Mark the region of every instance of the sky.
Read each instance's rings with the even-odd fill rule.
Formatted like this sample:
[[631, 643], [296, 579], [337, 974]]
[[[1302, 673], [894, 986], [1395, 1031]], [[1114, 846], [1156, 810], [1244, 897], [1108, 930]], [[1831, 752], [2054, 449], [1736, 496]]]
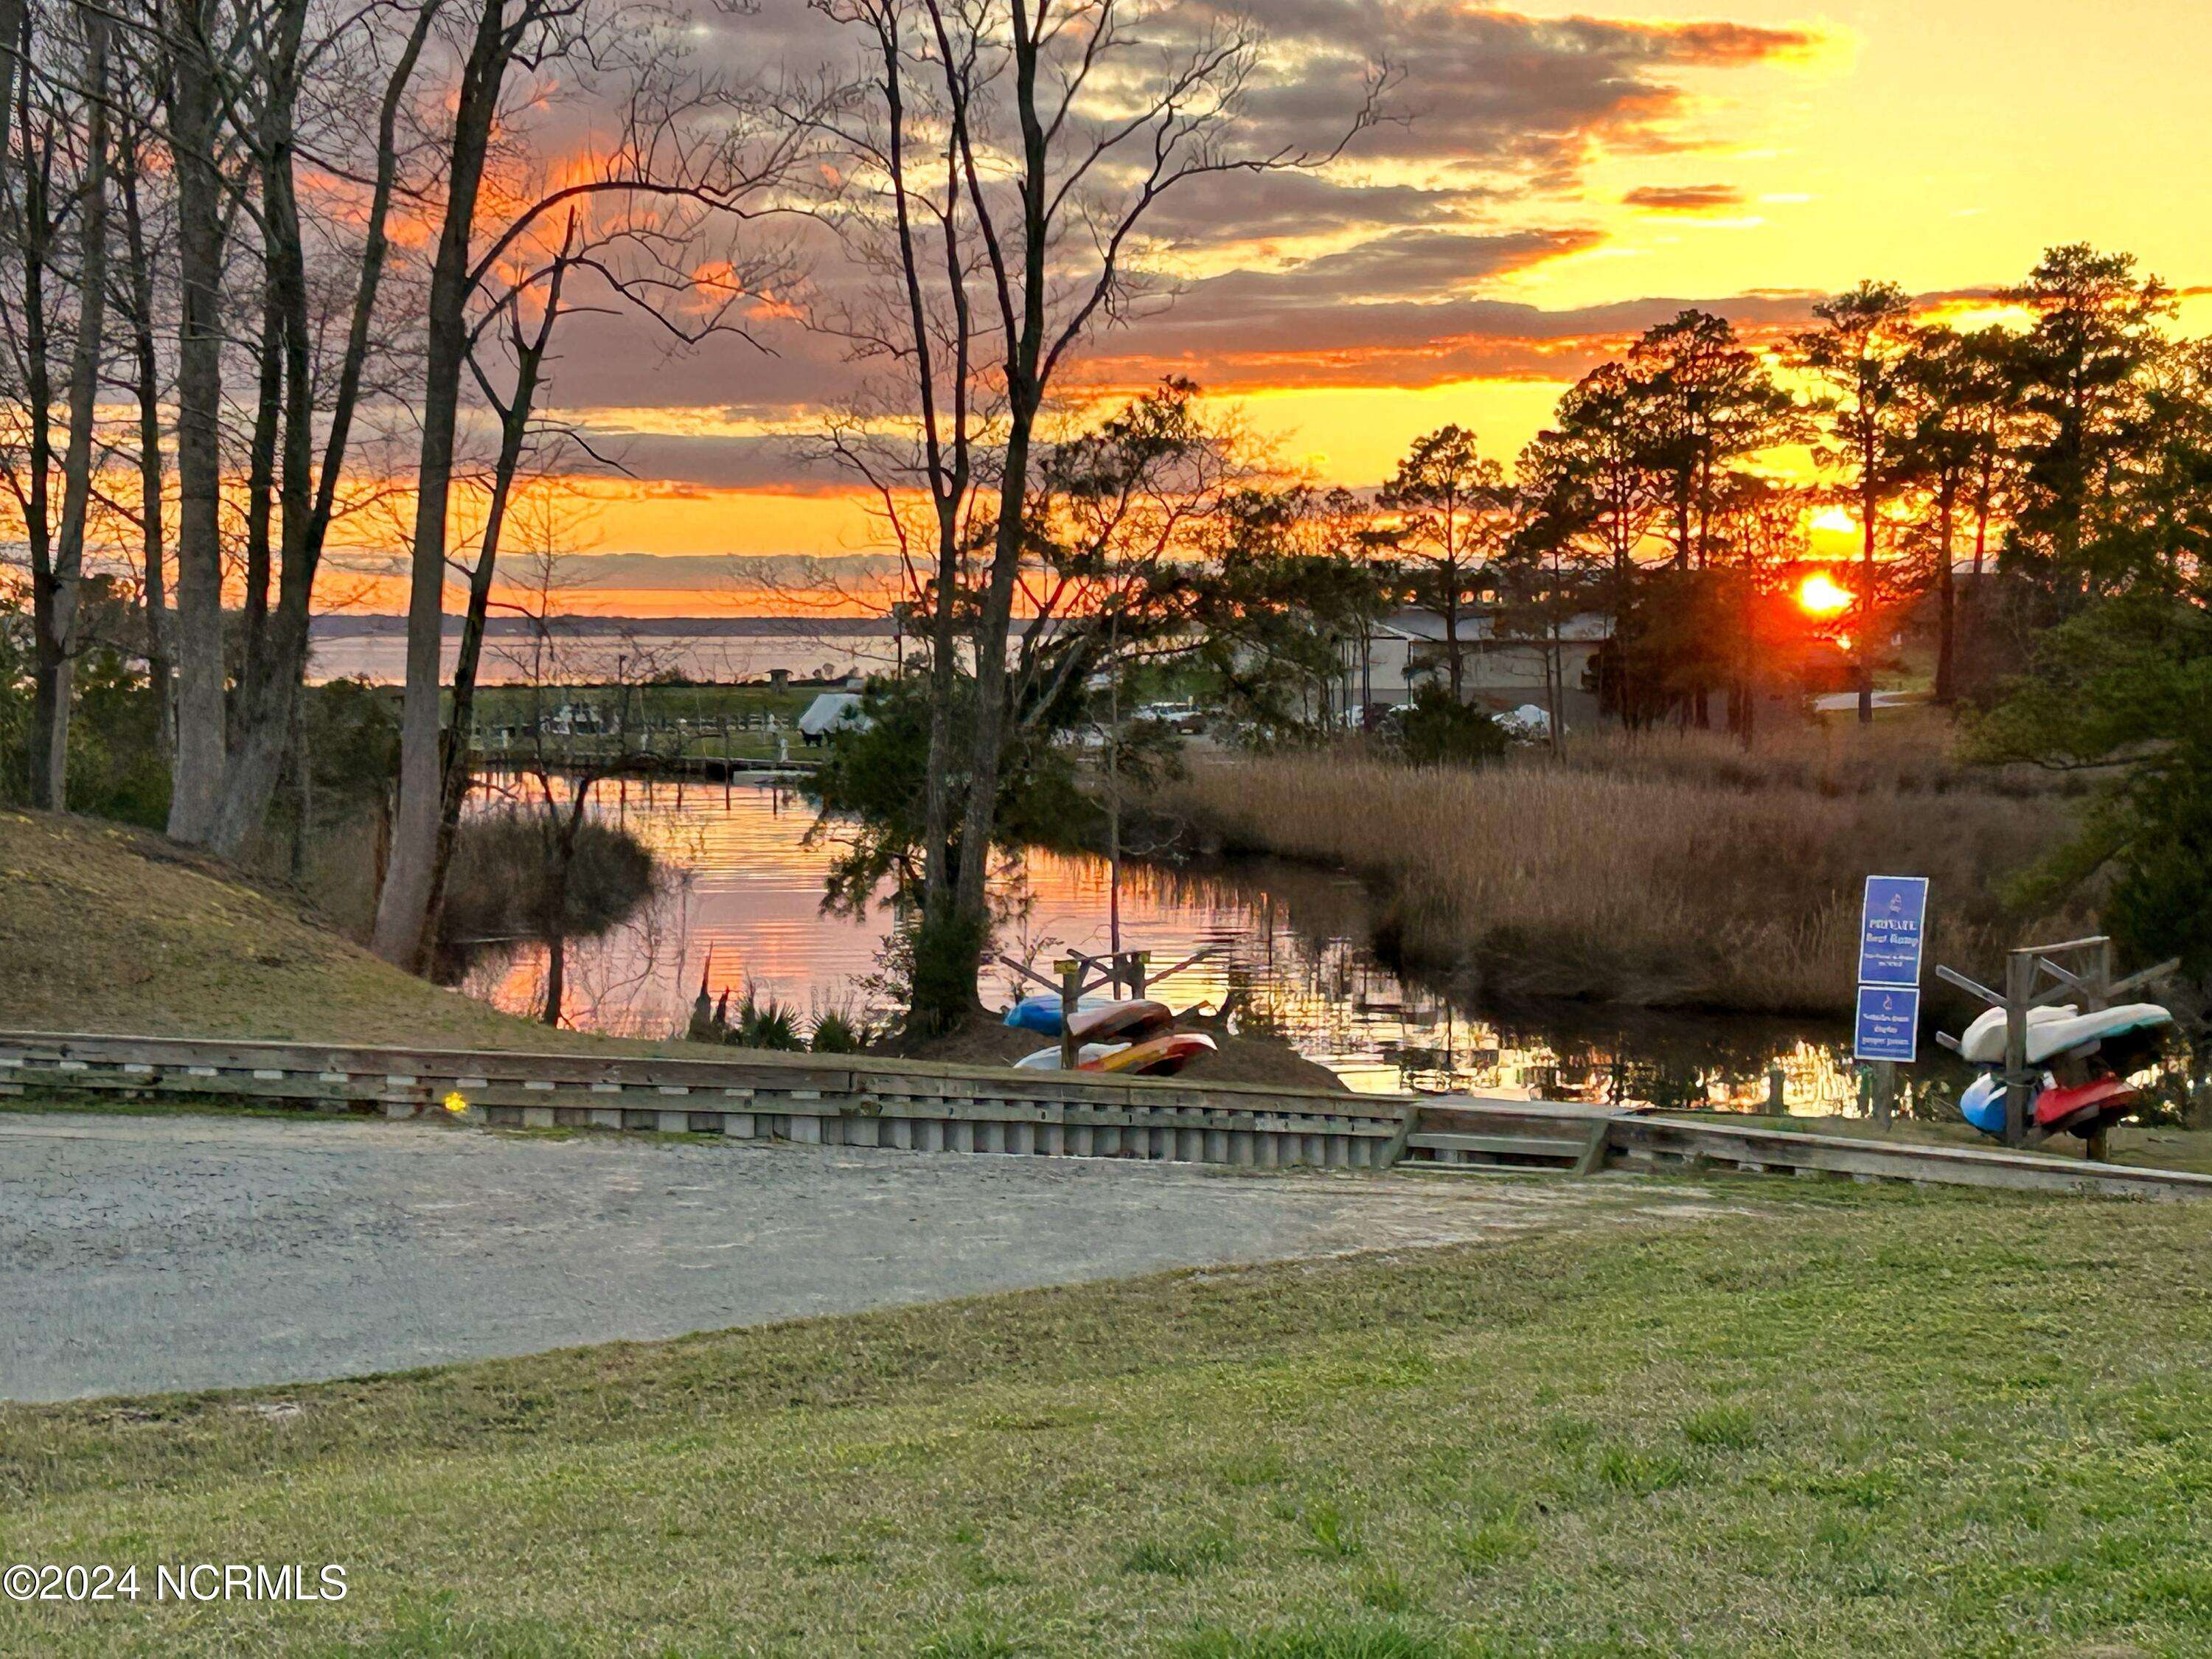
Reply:
[[[1169, 201], [1161, 221], [1182, 287], [1170, 308], [1094, 338], [1073, 374], [1097, 396], [1185, 374], [1274, 442], [1280, 459], [1324, 482], [1372, 486], [1417, 434], [1456, 421], [1509, 462], [1571, 381], [1648, 325], [1696, 304], [1770, 334], [1800, 323], [1814, 300], [1870, 276], [1894, 279], [1932, 303], [2016, 281], [2046, 246], [2075, 240], [2130, 251], [2178, 288], [2212, 280], [2212, 226], [2191, 175], [2212, 126], [2200, 85], [2212, 58], [2212, 10], [2197, 0], [2139, 0], [2095, 8], [2073, 0], [1592, 0], [1589, 6], [1440, 4], [1421, 0], [1255, 0], [1284, 73], [1253, 89], [1252, 118], [1268, 131], [1309, 136], [1346, 106], [1364, 49], [1376, 43], [1404, 68], [1392, 113], [1322, 174], [1260, 178]], [[790, 327], [762, 331], [772, 354], [729, 337], [672, 354], [635, 322], [578, 316], [562, 341], [547, 398], [635, 475], [595, 481], [575, 609], [641, 616], [763, 609], [738, 599], [748, 560], [865, 553], [883, 537], [848, 481], [802, 460], [803, 445], [852, 378], [830, 343]], [[738, 55], [789, 61], [815, 49], [801, 0], [762, 0], [756, 16], [714, 15]], [[2184, 327], [2212, 328], [2212, 307], [2190, 304]]]

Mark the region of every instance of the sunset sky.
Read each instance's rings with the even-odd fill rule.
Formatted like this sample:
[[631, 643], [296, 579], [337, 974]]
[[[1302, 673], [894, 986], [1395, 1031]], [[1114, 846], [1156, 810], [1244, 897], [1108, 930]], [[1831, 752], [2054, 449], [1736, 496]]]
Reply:
[[[1351, 84], [1364, 44], [1379, 42], [1407, 71], [1396, 106], [1408, 120], [1370, 132], [1324, 177], [1267, 178], [1169, 205], [1185, 291], [1169, 313], [1097, 340], [1079, 373], [1096, 386], [1135, 389], [1170, 371], [1190, 375], [1278, 440], [1283, 459], [1331, 482], [1372, 485], [1413, 435], [1450, 420], [1474, 427], [1489, 450], [1509, 461], [1567, 383], [1646, 325], [1695, 303], [1757, 331], [1795, 325], [1814, 298], [1870, 276], [1893, 278], [1933, 303], [2014, 281], [2047, 244], [2078, 240], [2130, 251], [2179, 288], [2212, 279], [2212, 229], [2189, 177], [2207, 133], [2201, 81], [2212, 59], [2212, 13], [2197, 0], [2143, 0], [2095, 8], [2065, 0], [1635, 0], [1626, 9], [1428, 4], [1418, 0], [1263, 0], [1253, 9], [1299, 76], [1259, 89], [1255, 114], [1294, 132], [1305, 100]], [[580, 317], [565, 339], [549, 399], [627, 459], [638, 478], [593, 485], [598, 584], [576, 608], [643, 615], [732, 610], [732, 572], [757, 556], [858, 552], [877, 544], [866, 513], [836, 475], [807, 471], [794, 446], [844, 382], [835, 349], [794, 330], [772, 335], [773, 358], [732, 340], [672, 357], [637, 324]], [[716, 17], [746, 52], [807, 49], [799, 0], [763, 0], [759, 18]], [[2212, 326], [2212, 309], [2191, 302], [2184, 327]]]

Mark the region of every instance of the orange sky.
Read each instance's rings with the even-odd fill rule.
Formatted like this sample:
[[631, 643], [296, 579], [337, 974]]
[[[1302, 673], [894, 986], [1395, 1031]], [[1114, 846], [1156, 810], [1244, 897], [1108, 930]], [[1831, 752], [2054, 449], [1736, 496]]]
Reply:
[[[1751, 327], [1784, 327], [1817, 295], [1880, 276], [1930, 296], [2011, 282], [2051, 243], [2079, 240], [2128, 250], [2180, 286], [2212, 277], [2212, 230], [2191, 177], [2209, 131], [2200, 82], [2212, 55], [2212, 9], [2191, 0], [2090, 7], [2069, 0], [1632, 0], [1630, 7], [1433, 5], [1345, 0], [1345, 36], [1364, 33], [1404, 52], [1408, 127], [1354, 151], [1278, 217], [1194, 211], [1176, 252], [1189, 288], [1167, 319], [1099, 341], [1087, 373], [1136, 386], [1169, 368], [1190, 374], [1278, 443], [1283, 459], [1328, 481], [1372, 485], [1417, 434], [1458, 421], [1506, 459], [1543, 423], [1559, 390], [1613, 343], [1683, 304], [1706, 305]], [[570, 341], [553, 396], [642, 475], [593, 486], [592, 554], [659, 556], [664, 568], [618, 559], [569, 608], [651, 616], [748, 610], [736, 572], [749, 556], [859, 553], [881, 543], [863, 501], [821, 478], [782, 477], [777, 447], [819, 416], [803, 348], [769, 362], [731, 343], [686, 360], [635, 362], [613, 337]], [[1326, 33], [1285, 46], [1306, 63], [1332, 49]], [[2212, 306], [2192, 299], [2184, 327], [2212, 327]]]

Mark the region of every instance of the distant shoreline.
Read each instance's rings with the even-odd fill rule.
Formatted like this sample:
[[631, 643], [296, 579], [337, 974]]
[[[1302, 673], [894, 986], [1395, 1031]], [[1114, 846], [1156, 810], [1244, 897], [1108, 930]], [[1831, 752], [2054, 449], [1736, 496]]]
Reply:
[[[548, 632], [574, 637], [618, 637], [628, 635], [691, 638], [786, 637], [888, 638], [895, 632], [890, 621], [878, 617], [635, 617], [578, 615], [556, 617], [547, 623]], [[326, 614], [312, 618], [309, 637], [316, 641], [404, 637], [407, 630], [407, 617], [384, 614]], [[526, 637], [538, 626], [531, 618], [507, 616], [487, 618], [485, 636], [497, 638]], [[457, 640], [462, 632], [463, 618], [450, 615], [444, 619], [443, 636]]]

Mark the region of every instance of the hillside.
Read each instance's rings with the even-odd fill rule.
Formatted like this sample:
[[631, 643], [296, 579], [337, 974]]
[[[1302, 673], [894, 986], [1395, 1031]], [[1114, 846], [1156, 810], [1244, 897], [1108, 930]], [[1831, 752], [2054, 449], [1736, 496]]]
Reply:
[[439, 1047], [575, 1048], [608, 1040], [550, 1030], [396, 970], [320, 924], [291, 893], [256, 884], [231, 866], [139, 830], [88, 818], [0, 811], [0, 1023], [15, 1029], [401, 1043]]

